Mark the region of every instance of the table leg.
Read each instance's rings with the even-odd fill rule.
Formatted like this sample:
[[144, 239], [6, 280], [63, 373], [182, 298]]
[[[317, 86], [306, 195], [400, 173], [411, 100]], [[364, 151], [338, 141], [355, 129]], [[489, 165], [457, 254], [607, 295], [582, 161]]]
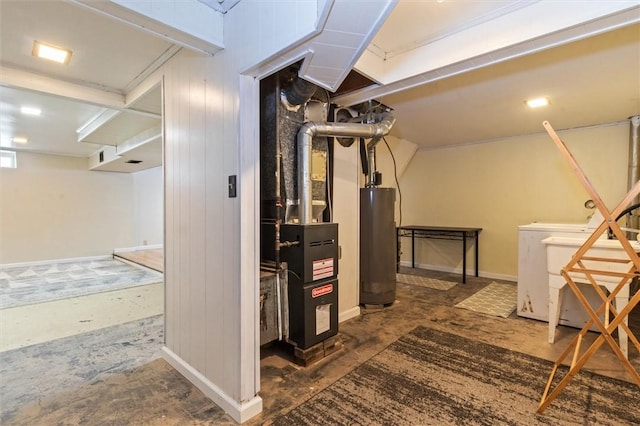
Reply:
[[399, 273], [400, 271], [399, 266], [400, 268], [401, 248], [401, 237], [400, 233], [401, 233], [400, 229], [396, 228], [396, 245], [397, 243], [396, 250], [396, 272]]
[[466, 256], [467, 240], [466, 235], [463, 231], [462, 237], [463, 236], [462, 241], [463, 239], [463, 266], [462, 277], [463, 275], [462, 284], [466, 283]]
[[412, 257], [412, 268], [415, 268], [415, 230], [412, 230], [411, 239]]
[[475, 276], [478, 277], [479, 275], [479, 260], [478, 262], [479, 254], [479, 236], [478, 232], [474, 232], [475, 242]]

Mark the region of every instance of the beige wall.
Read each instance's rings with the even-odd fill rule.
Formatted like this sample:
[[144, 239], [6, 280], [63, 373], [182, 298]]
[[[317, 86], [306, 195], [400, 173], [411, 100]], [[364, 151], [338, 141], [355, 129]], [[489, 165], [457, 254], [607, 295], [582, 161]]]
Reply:
[[163, 244], [163, 231], [164, 227], [163, 218], [163, 180], [162, 167], [155, 167], [155, 168], [144, 170], [133, 174], [133, 185], [134, 197], [133, 201], [134, 211], [134, 238], [133, 242], [134, 246], [153, 245], [158, 245]]
[[[392, 136], [387, 136], [385, 139], [389, 146], [388, 149], [383, 140], [377, 145], [376, 150], [377, 170], [382, 173], [382, 183], [381, 187], [397, 188], [395, 177], [393, 160], [389, 150], [390, 149], [395, 159], [397, 176], [399, 181], [404, 174], [415, 155], [418, 148], [416, 144], [410, 141]], [[400, 200], [403, 188], [402, 183], [400, 183], [400, 193], [396, 192], [396, 201], [395, 205], [396, 217], [395, 216], [396, 226], [400, 226]], [[402, 216], [402, 224], [406, 223], [406, 217]]]
[[115, 247], [127, 247], [133, 244], [134, 212], [133, 201], [134, 197], [133, 178], [131, 174], [88, 171], [86, 159], [24, 152], [17, 152], [17, 169], [0, 169], [0, 264], [111, 254]]
[[[585, 223], [590, 212], [582, 204], [590, 198], [551, 139], [545, 134], [525, 136], [448, 148], [418, 151], [400, 182], [403, 193], [403, 223], [442, 226], [463, 226], [484, 228], [480, 236], [480, 275], [515, 279], [517, 272], [517, 226], [533, 222]], [[610, 210], [626, 193], [629, 123], [558, 132]], [[416, 262], [426, 266], [461, 271], [461, 251], [459, 242], [422, 240], [416, 246]], [[403, 245], [403, 262], [410, 259], [409, 239]], [[473, 263], [468, 263], [468, 269], [473, 268]]]

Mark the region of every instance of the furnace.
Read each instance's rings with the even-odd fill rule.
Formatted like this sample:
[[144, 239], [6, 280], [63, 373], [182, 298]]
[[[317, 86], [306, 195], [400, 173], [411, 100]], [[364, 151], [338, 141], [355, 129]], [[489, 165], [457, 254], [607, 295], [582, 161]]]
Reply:
[[272, 274], [273, 279], [261, 281], [261, 317], [266, 319], [261, 325], [261, 343], [276, 340], [287, 342], [300, 351], [315, 352], [317, 348], [326, 348], [338, 331], [338, 288], [339, 232], [338, 225], [332, 222], [331, 204], [332, 188], [332, 153], [335, 146], [349, 146], [361, 138], [372, 139], [371, 146], [388, 133], [395, 120], [385, 108], [366, 108], [366, 113], [355, 111], [346, 116], [337, 114], [327, 91], [298, 77], [298, 66], [292, 66], [261, 80], [261, 139], [261, 267]]

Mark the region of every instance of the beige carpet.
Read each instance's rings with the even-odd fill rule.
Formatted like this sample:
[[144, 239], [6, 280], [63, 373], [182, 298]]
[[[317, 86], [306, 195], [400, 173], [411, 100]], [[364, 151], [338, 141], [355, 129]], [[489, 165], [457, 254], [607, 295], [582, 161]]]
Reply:
[[436, 279], [422, 276], [405, 274], [397, 274], [396, 276], [397, 282], [401, 282], [407, 284], [420, 286], [440, 290], [448, 290], [455, 286], [458, 283]]
[[274, 425], [524, 425], [640, 425], [640, 407], [639, 388], [633, 384], [581, 371], [542, 415], [535, 414], [552, 366], [552, 362], [424, 327], [418, 327], [360, 366], [301, 405], [273, 420]]
[[515, 309], [517, 304], [517, 286], [514, 284], [508, 284], [492, 282], [487, 286], [470, 297], [455, 305], [455, 307], [500, 317], [508, 318]]

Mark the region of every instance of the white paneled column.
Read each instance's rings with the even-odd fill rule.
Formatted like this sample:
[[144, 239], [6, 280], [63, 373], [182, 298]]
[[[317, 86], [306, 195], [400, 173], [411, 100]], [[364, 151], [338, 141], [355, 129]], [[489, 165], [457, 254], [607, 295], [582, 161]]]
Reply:
[[360, 314], [359, 301], [359, 212], [359, 156], [358, 143], [357, 141], [350, 147], [346, 148], [336, 143], [334, 153], [333, 221], [338, 223], [339, 243], [341, 250], [341, 257], [339, 261], [339, 321], [341, 322]]
[[[239, 151], [238, 146], [238, 75], [231, 72], [223, 54], [213, 57], [203, 57], [185, 51], [165, 67], [165, 132], [166, 172], [165, 197], [166, 223], [166, 344], [164, 351], [167, 361], [235, 419], [241, 422], [260, 412], [262, 407], [255, 381], [259, 352], [255, 329], [257, 322], [257, 282], [248, 272], [246, 280], [241, 281], [240, 222], [240, 198], [229, 198], [227, 188], [228, 176], [238, 174]], [[244, 200], [252, 204], [251, 181], [249, 177]], [[246, 259], [247, 263], [255, 264], [257, 274], [257, 260]], [[258, 214], [246, 209], [249, 216]], [[246, 232], [253, 232], [249, 225]]]

